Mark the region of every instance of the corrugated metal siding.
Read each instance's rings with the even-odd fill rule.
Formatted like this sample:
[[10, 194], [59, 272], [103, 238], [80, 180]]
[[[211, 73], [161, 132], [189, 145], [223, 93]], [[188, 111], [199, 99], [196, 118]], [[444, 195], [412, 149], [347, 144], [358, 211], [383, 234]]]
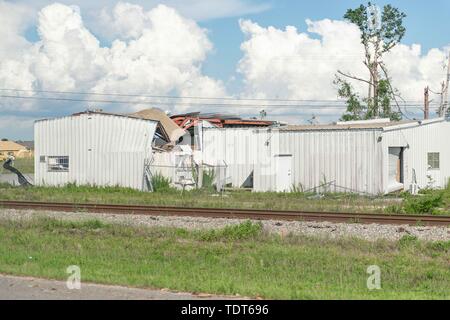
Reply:
[[[292, 154], [293, 158], [292, 171], [292, 180], [293, 186], [306, 190], [314, 188], [322, 184], [335, 181], [337, 192], [351, 191], [375, 194], [382, 192], [381, 147], [377, 141], [380, 131], [368, 130], [359, 130], [355, 131], [304, 131], [276, 132], [271, 142], [274, 146], [271, 151], [272, 164], [276, 154]], [[255, 191], [262, 191], [275, 190], [275, 167], [273, 164], [268, 166], [255, 176]]]
[[[143, 190], [144, 186], [144, 166], [145, 160], [151, 158], [151, 144], [157, 123], [152, 121], [100, 114], [82, 114], [82, 115], [35, 122], [35, 184], [40, 185], [50, 185], [54, 186], [75, 183], [81, 185], [120, 186]], [[69, 156], [69, 172], [48, 172], [46, 163], [40, 163], [40, 156]]]
[[[445, 187], [450, 177], [450, 149], [448, 141], [448, 137], [450, 137], [450, 123], [445, 121], [435, 123], [425, 124], [421, 126], [384, 132], [383, 135], [384, 172], [385, 190], [387, 187], [388, 173], [388, 163], [387, 156], [389, 147], [404, 147], [404, 181], [405, 189], [408, 189], [412, 182], [413, 178], [413, 169], [416, 173], [417, 182], [421, 188], [427, 187], [429, 180], [426, 176], [430, 174], [436, 179], [435, 187]], [[427, 156], [428, 152], [440, 152], [440, 170], [428, 170], [428, 161]]]
[[336, 191], [354, 191], [375, 194], [382, 192], [382, 162], [381, 145], [376, 141], [382, 132], [378, 130], [316, 131], [280, 131], [276, 129], [269, 130], [265, 129], [256, 130], [252, 129], [206, 129], [203, 135], [204, 139], [203, 157], [204, 161], [217, 163], [224, 159], [228, 165], [228, 173], [234, 186], [238, 188], [253, 170], [254, 174], [254, 191], [274, 191], [276, 187], [276, 169], [275, 156], [282, 154], [292, 154], [293, 158], [292, 176], [292, 184], [305, 190], [318, 186], [324, 182], [335, 181], [336, 185], [343, 187]]
[[210, 165], [227, 165], [227, 176], [234, 187], [241, 187], [246, 180], [254, 170], [254, 164], [258, 156], [257, 144], [254, 143], [255, 135], [255, 129], [241, 128], [229, 128], [225, 129], [213, 128], [203, 128], [203, 149], [202, 147], [203, 162]]
[[[386, 132], [380, 129], [301, 131], [285, 131], [261, 129], [205, 129], [204, 136], [203, 158], [205, 162], [218, 163], [225, 159], [229, 167], [228, 173], [235, 187], [239, 187], [252, 171], [254, 172], [254, 191], [274, 191], [276, 187], [276, 167], [274, 157], [278, 154], [293, 154], [292, 184], [305, 190], [318, 186], [324, 182], [336, 181], [337, 191], [354, 191], [363, 193], [378, 194], [388, 192], [388, 147], [404, 147], [404, 185], [407, 190], [412, 182], [412, 173], [415, 169], [418, 185], [423, 188], [429, 184], [428, 175], [432, 175], [436, 181], [434, 187], [444, 187], [450, 178], [450, 148], [446, 139], [450, 134], [450, 122], [443, 121], [398, 129], [388, 128]], [[427, 152], [440, 152], [440, 170], [428, 170]]]

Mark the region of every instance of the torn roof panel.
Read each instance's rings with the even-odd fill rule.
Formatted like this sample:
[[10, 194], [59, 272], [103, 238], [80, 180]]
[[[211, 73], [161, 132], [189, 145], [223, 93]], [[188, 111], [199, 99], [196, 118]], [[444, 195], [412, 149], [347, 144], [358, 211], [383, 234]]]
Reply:
[[206, 121], [216, 127], [237, 127], [239, 126], [252, 127], [256, 126], [261, 127], [266, 127], [274, 125], [276, 122], [272, 121], [257, 119], [243, 119], [237, 115], [222, 113], [209, 113], [193, 112], [190, 113], [175, 115], [171, 117], [174, 122], [184, 129], [188, 129], [192, 127], [197, 125], [198, 121]]
[[148, 108], [150, 109], [145, 109], [135, 113], [131, 114], [131, 116], [149, 120], [155, 120], [160, 122], [162, 128], [166, 134], [169, 141], [176, 141], [182, 136], [186, 133], [185, 130], [181, 129], [171, 118], [167, 116], [165, 112], [160, 109], [156, 108]]

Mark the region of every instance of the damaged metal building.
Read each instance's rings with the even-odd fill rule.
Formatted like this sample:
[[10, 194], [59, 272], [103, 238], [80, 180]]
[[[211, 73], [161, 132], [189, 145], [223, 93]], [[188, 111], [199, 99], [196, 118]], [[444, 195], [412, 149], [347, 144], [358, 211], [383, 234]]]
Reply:
[[310, 191], [325, 188], [334, 192], [344, 192], [376, 195], [402, 190], [410, 190], [414, 193], [420, 188], [441, 188], [446, 185], [450, 176], [450, 150], [444, 138], [450, 135], [450, 123], [443, 118], [433, 120], [393, 122], [385, 119], [340, 123], [329, 125], [308, 125], [276, 127], [264, 129], [241, 128], [231, 129], [209, 128], [203, 131], [202, 160], [208, 163], [227, 163], [229, 182], [235, 187], [247, 187], [259, 192], [268, 191], [288, 192], [294, 190]]
[[260, 192], [272, 191], [279, 192], [322, 190], [376, 195], [405, 190], [415, 193], [421, 188], [442, 188], [446, 185], [450, 176], [450, 151], [444, 138], [450, 135], [450, 123], [443, 118], [431, 120], [392, 122], [387, 119], [338, 123], [327, 125], [283, 125], [276, 122], [254, 119], [245, 120], [233, 115], [194, 113], [169, 117], [166, 113], [158, 109], [147, 109], [133, 114], [125, 115], [89, 111], [62, 118], [36, 121], [35, 126], [35, 184], [40, 185], [63, 185], [69, 183], [127, 187], [152, 192], [152, 178], [158, 174], [170, 180], [172, 186], [183, 188], [199, 188], [207, 177], [220, 191], [226, 186], [237, 188], [245, 188]]
[[79, 185], [112, 186], [127, 187], [144, 191], [149, 190], [149, 164], [152, 157], [152, 143], [159, 122], [152, 120], [148, 120], [126, 115], [112, 114], [101, 112], [83, 112], [66, 117], [36, 121], [34, 126], [35, 146], [35, 184], [41, 186], [61, 186], [71, 183]]

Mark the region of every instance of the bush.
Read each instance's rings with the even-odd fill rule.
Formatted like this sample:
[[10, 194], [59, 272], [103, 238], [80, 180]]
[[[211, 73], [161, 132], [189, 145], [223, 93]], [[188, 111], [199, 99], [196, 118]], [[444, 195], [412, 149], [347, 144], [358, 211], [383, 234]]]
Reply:
[[436, 209], [442, 206], [444, 202], [443, 199], [444, 194], [440, 191], [435, 191], [433, 192], [428, 192], [423, 194], [419, 196], [413, 196], [409, 195], [405, 196], [404, 209], [406, 213], [419, 214], [436, 214]]
[[202, 185], [202, 189], [209, 190], [213, 190], [214, 188], [215, 173], [214, 170], [206, 170], [204, 171], [203, 172]]
[[154, 192], [163, 192], [172, 191], [172, 189], [170, 185], [171, 181], [170, 179], [165, 177], [159, 173], [152, 176], [151, 182], [153, 189]]
[[389, 214], [400, 214], [404, 213], [404, 210], [402, 206], [400, 205], [390, 205], [386, 207], [384, 211]]

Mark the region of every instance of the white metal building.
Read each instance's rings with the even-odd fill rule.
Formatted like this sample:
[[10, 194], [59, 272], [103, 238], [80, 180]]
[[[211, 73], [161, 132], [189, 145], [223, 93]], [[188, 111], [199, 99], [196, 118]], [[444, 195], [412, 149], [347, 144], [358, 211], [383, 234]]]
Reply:
[[36, 121], [34, 126], [35, 146], [35, 185], [59, 186], [71, 183], [79, 185], [114, 186], [128, 187], [139, 190], [147, 190], [146, 170], [152, 156], [152, 142], [158, 121], [146, 120], [128, 116], [98, 112], [85, 112], [61, 118]]
[[304, 190], [310, 190], [331, 182], [337, 192], [352, 192], [374, 194], [382, 194], [396, 191], [430, 187], [440, 188], [446, 185], [450, 176], [450, 147], [447, 140], [450, 135], [450, 123], [443, 118], [434, 120], [416, 121], [390, 122], [386, 119], [341, 123], [330, 125], [291, 126], [267, 129], [204, 129], [202, 153], [204, 163], [219, 163], [224, 162], [228, 165], [227, 173], [234, 187], [250, 186], [255, 191], [291, 191], [294, 187]]

